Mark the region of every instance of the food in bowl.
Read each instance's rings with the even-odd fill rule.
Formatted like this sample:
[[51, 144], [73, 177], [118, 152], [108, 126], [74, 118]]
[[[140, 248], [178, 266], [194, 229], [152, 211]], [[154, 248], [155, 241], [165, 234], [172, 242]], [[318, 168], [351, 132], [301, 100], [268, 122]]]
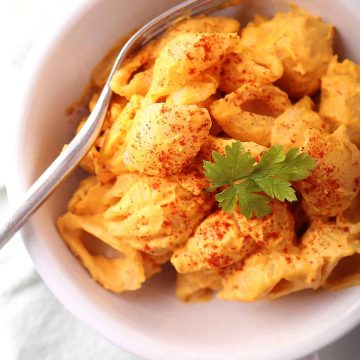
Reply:
[[[360, 283], [359, 192], [360, 188], [359, 117], [359, 66], [348, 60], [339, 62], [332, 49], [333, 27], [310, 13], [295, 8], [290, 12], [277, 14], [271, 19], [257, 17], [242, 30], [235, 19], [219, 17], [193, 17], [176, 23], [159, 38], [146, 45], [127, 60], [110, 82], [114, 93], [101, 134], [81, 165], [91, 175], [82, 181], [69, 202], [67, 212], [56, 221], [59, 232], [71, 250], [81, 261], [96, 282], [114, 292], [137, 290], [169, 261], [177, 271], [176, 296], [184, 302], [208, 300], [215, 291], [220, 299], [243, 301], [273, 299], [304, 289], [338, 289]], [[94, 80], [95, 87], [89, 105], [92, 111], [107, 72], [98, 67]]]

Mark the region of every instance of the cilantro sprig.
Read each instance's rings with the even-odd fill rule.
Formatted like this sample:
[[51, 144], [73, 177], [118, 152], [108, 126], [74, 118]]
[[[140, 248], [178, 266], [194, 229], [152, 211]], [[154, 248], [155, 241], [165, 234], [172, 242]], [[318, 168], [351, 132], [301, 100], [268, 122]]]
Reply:
[[304, 179], [309, 176], [316, 165], [316, 160], [306, 153], [301, 153], [298, 148], [293, 148], [286, 153], [283, 145], [272, 146], [262, 154], [261, 160], [257, 163], [248, 150], [247, 152], [241, 142], [237, 141], [225, 147], [225, 156], [213, 150], [212, 155], [214, 162], [208, 161], [204, 161], [203, 167], [205, 175], [212, 185], [207, 191], [213, 191], [219, 188], [226, 187], [222, 192], [218, 193], [215, 197], [221, 208], [225, 211], [230, 212], [236, 209], [238, 204], [241, 213], [248, 218], [252, 218], [255, 214], [259, 219], [271, 213], [270, 198], [279, 200], [292, 202], [297, 200], [296, 193], [292, 186], [291, 181], [296, 181]]

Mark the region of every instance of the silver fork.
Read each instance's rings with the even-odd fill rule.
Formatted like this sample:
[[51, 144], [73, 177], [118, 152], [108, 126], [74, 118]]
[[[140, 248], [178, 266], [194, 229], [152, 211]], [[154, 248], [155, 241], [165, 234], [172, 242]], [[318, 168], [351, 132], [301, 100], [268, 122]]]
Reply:
[[116, 71], [130, 53], [144, 45], [159, 35], [178, 19], [185, 16], [204, 14], [208, 14], [225, 7], [231, 6], [239, 1], [236, 0], [188, 0], [168, 10], [150, 21], [133, 35], [122, 48], [115, 61], [106, 83], [100, 95], [96, 105], [82, 128], [65, 149], [35, 182], [26, 193], [21, 204], [12, 214], [0, 230], [0, 250], [7, 242], [25, 223], [28, 219], [43, 203], [55, 189], [78, 164], [91, 148], [99, 134], [101, 130], [110, 101], [112, 93], [110, 86], [110, 81]]

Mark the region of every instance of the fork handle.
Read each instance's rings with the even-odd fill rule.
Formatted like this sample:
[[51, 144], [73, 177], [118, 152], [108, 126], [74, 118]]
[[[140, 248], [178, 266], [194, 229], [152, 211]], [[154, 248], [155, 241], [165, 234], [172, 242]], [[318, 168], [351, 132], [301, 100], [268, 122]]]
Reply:
[[89, 150], [94, 143], [101, 130], [102, 126], [109, 104], [112, 92], [109, 85], [106, 84], [94, 109], [82, 128], [69, 144], [33, 184], [28, 190], [20, 204], [0, 228], [0, 250], [26, 222], [31, 215], [37, 210], [55, 189], [74, 169]]
[[145, 44], [150, 40], [162, 32], [179, 17], [190, 14], [194, 15], [205, 12], [209, 13], [219, 9], [227, 4], [231, 5], [241, 0], [188, 0], [161, 14], [149, 22], [135, 33], [124, 46], [119, 53], [114, 63], [107, 81], [96, 105], [83, 127], [68, 146], [30, 188], [25, 195], [21, 205], [17, 208], [0, 230], [0, 249], [4, 246], [11, 237], [17, 232], [53, 191], [76, 166], [89, 150], [95, 141], [101, 130], [102, 126], [111, 97], [110, 80], [125, 58], [128, 53], [138, 47]]

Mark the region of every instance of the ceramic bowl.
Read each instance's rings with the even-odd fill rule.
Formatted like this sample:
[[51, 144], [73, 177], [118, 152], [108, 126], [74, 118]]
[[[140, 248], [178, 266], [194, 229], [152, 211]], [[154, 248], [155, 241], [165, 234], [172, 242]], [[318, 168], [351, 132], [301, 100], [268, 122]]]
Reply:
[[[337, 292], [301, 292], [273, 302], [237, 303], [214, 300], [210, 302], [191, 305], [182, 304], [174, 296], [174, 273], [166, 271], [150, 280], [140, 291], [116, 295], [97, 285], [70, 252], [56, 231], [55, 219], [65, 211], [65, 206], [81, 175], [79, 170], [61, 186], [36, 214], [22, 231], [21, 235], [39, 273], [52, 292], [71, 313], [110, 341], [130, 351], [150, 359], [230, 359], [263, 360], [296, 359], [328, 344], [360, 323], [360, 286]], [[78, 119], [68, 118], [65, 111], [81, 94], [89, 78], [92, 69], [115, 40], [178, 2], [173, 0], [97, 0], [83, 1], [75, 2], [70, 10], [61, 10], [41, 37], [29, 56], [20, 84], [21, 92], [17, 93], [15, 118], [12, 134], [12, 147], [9, 151], [9, 178], [7, 184], [11, 205], [20, 200], [25, 191], [55, 157], [72, 136]], [[294, 1], [319, 15], [337, 27], [336, 51], [360, 63], [360, 48], [357, 43], [360, 30], [360, 9], [358, 0], [309, 1]], [[270, 15], [283, 6], [283, 1], [244, 1], [239, 7], [228, 11], [239, 17], [244, 24], [254, 13]]]

